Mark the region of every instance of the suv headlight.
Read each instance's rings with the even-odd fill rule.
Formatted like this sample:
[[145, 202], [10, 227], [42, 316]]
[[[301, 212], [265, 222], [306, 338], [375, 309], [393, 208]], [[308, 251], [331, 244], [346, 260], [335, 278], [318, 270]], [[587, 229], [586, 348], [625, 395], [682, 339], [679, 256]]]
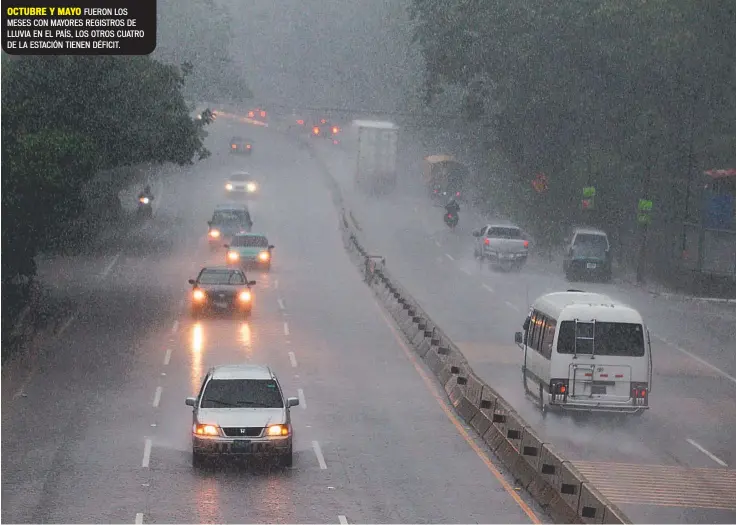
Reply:
[[280, 424], [276, 425], [272, 425], [266, 428], [266, 435], [271, 437], [276, 436], [288, 436], [290, 433], [290, 426], [286, 424]]
[[207, 424], [197, 424], [193, 426], [193, 433], [197, 435], [204, 436], [220, 436], [220, 430], [217, 425]]

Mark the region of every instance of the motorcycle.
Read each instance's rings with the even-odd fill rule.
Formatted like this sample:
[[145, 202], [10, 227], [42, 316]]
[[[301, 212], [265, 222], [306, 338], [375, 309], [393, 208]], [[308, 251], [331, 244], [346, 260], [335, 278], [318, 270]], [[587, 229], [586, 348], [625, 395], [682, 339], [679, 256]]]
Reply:
[[454, 229], [457, 225], [459, 221], [459, 217], [457, 213], [447, 212], [446, 212], [444, 216], [444, 221], [445, 223], [449, 228], [454, 230]]
[[152, 203], [153, 197], [145, 196], [140, 196], [138, 200], [138, 207], [136, 213], [136, 217], [141, 220], [150, 219], [153, 217]]

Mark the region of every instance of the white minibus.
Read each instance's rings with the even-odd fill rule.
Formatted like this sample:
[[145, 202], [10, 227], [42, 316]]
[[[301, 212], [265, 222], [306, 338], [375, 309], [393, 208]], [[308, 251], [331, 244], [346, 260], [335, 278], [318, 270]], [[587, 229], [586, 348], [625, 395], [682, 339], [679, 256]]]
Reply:
[[515, 341], [524, 352], [523, 379], [525, 391], [537, 400], [543, 413], [549, 408], [594, 412], [618, 412], [640, 414], [649, 408], [652, 374], [652, 362], [650, 336], [642, 318], [636, 310], [605, 295], [574, 290], [544, 294], [534, 302], [523, 326], [524, 331], [515, 333]]

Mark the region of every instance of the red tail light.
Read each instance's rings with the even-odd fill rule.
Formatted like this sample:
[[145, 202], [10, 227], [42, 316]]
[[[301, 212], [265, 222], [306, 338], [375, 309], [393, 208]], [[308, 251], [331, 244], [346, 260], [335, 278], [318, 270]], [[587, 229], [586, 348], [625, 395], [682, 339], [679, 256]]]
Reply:
[[260, 114], [261, 117], [264, 118], [266, 117], [266, 113], [265, 111], [261, 111]]
[[648, 387], [647, 383], [643, 383], [631, 382], [631, 397], [635, 399], [646, 399], [648, 394]]
[[297, 124], [300, 125], [304, 125], [304, 120], [300, 119], [298, 121], [297, 119]]
[[456, 196], [460, 197], [458, 196], [460, 196], [460, 192], [456, 192]]
[[485, 245], [489, 245], [490, 243], [489, 239], [487, 237], [485, 240], [484, 238], [484, 243]]
[[253, 111], [249, 111], [248, 113], [248, 117], [251, 118], [253, 118], [255, 115]]
[[321, 124], [325, 124], [326, 123], [326, 119], [321, 119], [320, 122]]
[[560, 401], [564, 402], [568, 394], [567, 388], [568, 384], [567, 379], [551, 379], [550, 384], [550, 394], [553, 400]]
[[530, 241], [526, 240], [524, 242], [524, 247], [527, 248], [529, 247], [529, 242]]

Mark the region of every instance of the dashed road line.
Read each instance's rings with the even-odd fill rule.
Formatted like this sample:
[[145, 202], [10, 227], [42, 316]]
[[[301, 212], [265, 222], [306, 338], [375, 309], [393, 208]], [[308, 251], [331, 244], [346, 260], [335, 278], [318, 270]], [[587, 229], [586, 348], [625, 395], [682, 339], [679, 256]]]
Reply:
[[453, 261], [455, 260], [450, 254], [446, 253], [445, 252], [445, 256], [449, 259]]
[[292, 367], [295, 368], [297, 367], [297, 363], [296, 358], [294, 352], [290, 352], [292, 351], [288, 352], [289, 359]]
[[727, 463], [722, 460], [693, 440], [687, 437], [686, 441], [694, 447], [706, 455], [715, 462], [723, 467], [728, 467]]
[[505, 301], [505, 304], [512, 309], [518, 312], [519, 311], [520, 311], [518, 307], [512, 303], [508, 301]]
[[172, 326], [172, 331], [171, 329], [172, 334], [177, 332], [179, 327], [179, 321], [177, 320], [175, 320]]
[[347, 525], [348, 523], [347, 519], [345, 515], [338, 515], [338, 519], [340, 524], [343, 525]]
[[137, 513], [135, 517], [135, 524], [139, 525], [143, 524], [143, 513]]
[[287, 322], [284, 322], [284, 334], [285, 336], [289, 336], [290, 334], [289, 327]]
[[167, 350], [165, 355], [163, 364], [166, 365], [168, 365], [170, 361], [173, 349], [171, 348], [167, 349]]
[[122, 252], [118, 252], [113, 258], [109, 264], [105, 268], [101, 273], [100, 276], [101, 278], [105, 279], [117, 262], [120, 257]]
[[482, 283], [482, 287], [491, 293], [495, 293], [494, 292], [493, 288], [484, 283], [483, 285]]
[[142, 467], [144, 468], [148, 468], [149, 466], [152, 443], [151, 439], [146, 439], [145, 442], [143, 457], [142, 462]]
[[312, 441], [312, 447], [317, 458], [319, 465], [321, 469], [328, 469], [320, 446], [318, 441]]
[[156, 409], [158, 407], [160, 402], [163, 388], [159, 385], [156, 389], [152, 406]]
[[284, 302], [281, 298], [277, 299], [277, 300], [279, 307], [281, 310], [285, 310], [285, 307]]
[[300, 407], [304, 410], [306, 410], [306, 401], [303, 389], [302, 390], [301, 388], [297, 390], [299, 402], [300, 402]]

